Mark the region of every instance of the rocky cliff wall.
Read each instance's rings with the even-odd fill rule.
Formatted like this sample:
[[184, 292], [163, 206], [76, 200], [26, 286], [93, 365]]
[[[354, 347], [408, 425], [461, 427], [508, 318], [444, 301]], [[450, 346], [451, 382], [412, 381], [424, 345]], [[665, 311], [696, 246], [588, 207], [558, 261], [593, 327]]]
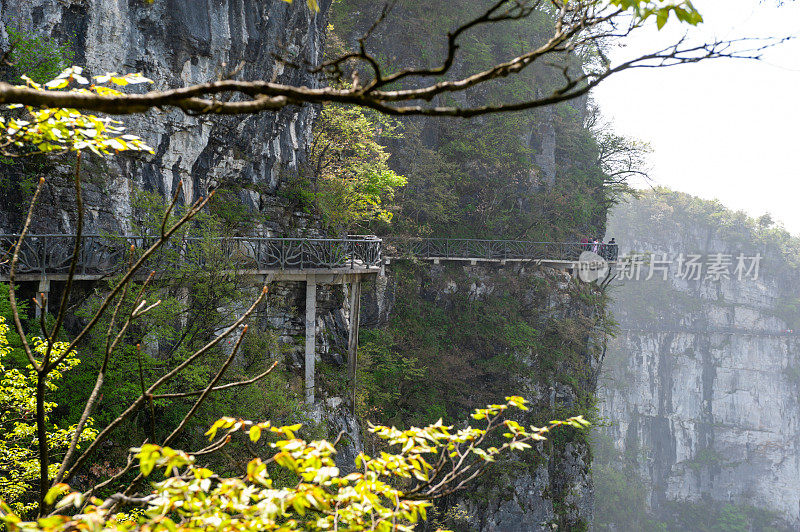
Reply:
[[[368, 418], [387, 423], [433, 423], [440, 417], [453, 424], [465, 419], [472, 408], [502, 400], [507, 395], [521, 395], [531, 401], [531, 411], [518, 421], [539, 426], [551, 420], [581, 414], [593, 418], [594, 390], [604, 343], [604, 309], [602, 297], [592, 285], [583, 284], [564, 272], [530, 264], [474, 266], [451, 263], [433, 264], [395, 261], [387, 270], [387, 280], [365, 293], [365, 317], [370, 316], [370, 328], [363, 328], [359, 380], [359, 403]], [[489, 469], [487, 475], [468, 490], [445, 500], [433, 522], [457, 530], [513, 531], [558, 530], [585, 530], [592, 518], [593, 491], [590, 475], [591, 454], [586, 433], [569, 429], [553, 432], [549, 441], [529, 451], [520, 452]], [[407, 376], [397, 375], [401, 367]]]
[[[329, 1], [322, 1], [320, 13], [312, 13], [304, 2], [287, 3], [281, 0], [167, 0], [150, 3], [121, 0], [60, 1], [56, 0], [0, 0], [0, 47], [8, 49], [8, 27], [23, 35], [44, 37], [70, 46], [74, 53], [74, 63], [85, 67], [92, 74], [107, 72], [140, 72], [155, 81], [154, 88], [165, 89], [214, 80], [241, 65], [240, 79], [273, 79], [285, 83], [318, 84], [318, 79], [303, 70], [286, 67], [275, 57], [289, 57], [299, 62], [319, 63], [322, 53]], [[251, 211], [265, 216], [265, 230], [275, 233], [301, 232], [314, 226], [303, 216], [294, 216], [287, 202], [276, 195], [287, 175], [297, 171], [316, 111], [312, 106], [286, 108], [277, 113], [230, 117], [194, 117], [175, 111], [153, 111], [142, 117], [124, 119], [130, 131], [144, 138], [156, 150], [156, 156], [118, 157], [89, 165], [86, 174], [89, 225], [93, 227], [130, 229], [133, 189], [151, 190], [169, 197], [182, 182], [184, 199], [190, 202], [216, 188], [229, 188]], [[42, 203], [43, 216], [37, 220], [37, 230], [68, 232], [75, 222], [70, 193], [61, 193], [66, 168], [59, 166], [47, 170], [48, 184]], [[19, 221], [13, 195], [6, 198], [1, 221], [4, 229], [15, 229]], [[26, 176], [12, 169], [11, 181], [22, 181]]]
[[[56, 0], [0, 0], [0, 49], [9, 50], [10, 29], [27, 38], [42, 37], [45, 41], [65, 45], [74, 53], [72, 63], [82, 66], [91, 74], [110, 72], [138, 72], [155, 81], [154, 88], [163, 89], [210, 81], [241, 66], [236, 76], [242, 79], [270, 79], [289, 84], [319, 85], [320, 80], [306, 71], [285, 66], [277, 57], [287, 57], [299, 63], [315, 64], [321, 61], [330, 0], [319, 1], [320, 13], [311, 12], [304, 1], [260, 0], [160, 0], [153, 3], [123, 0], [60, 1]], [[285, 192], [289, 178], [298, 173], [318, 108], [308, 106], [286, 108], [276, 113], [232, 117], [190, 116], [177, 111], [152, 111], [143, 116], [122, 118], [130, 132], [143, 137], [155, 150], [155, 156], [84, 157], [83, 181], [88, 231], [103, 230], [137, 232], [136, 196], [139, 189], [168, 197], [182, 184], [182, 202], [191, 202], [213, 190], [225, 190], [229, 204], [244, 205], [249, 217], [259, 220], [247, 230], [278, 236], [316, 236], [323, 233], [318, 219], [298, 209]], [[18, 231], [26, 200], [25, 185], [43, 175], [48, 179], [33, 224], [33, 232], [68, 233], [74, 230], [75, 216], [74, 194], [70, 184], [70, 158], [1, 166], [0, 231]], [[273, 283], [267, 303], [256, 313], [261, 330], [275, 331], [289, 374], [302, 375], [303, 362], [305, 285], [296, 283]], [[347, 346], [348, 310], [341, 286], [319, 286], [318, 295], [317, 348], [319, 359], [340, 366]], [[316, 406], [312, 418], [329, 423], [333, 438], [342, 429], [349, 434], [346, 455], [352, 459], [360, 447], [357, 422], [335, 397]], [[257, 296], [255, 289], [246, 289], [227, 311], [233, 315]]]
[[[778, 229], [762, 225], [712, 203], [662, 191], [620, 208], [612, 217], [608, 230], [622, 243], [621, 251], [640, 250], [676, 259], [681, 254], [701, 254], [704, 262], [715, 253], [733, 254], [730, 279], [713, 280], [703, 272], [700, 280], [682, 280], [673, 261], [666, 282], [659, 273], [647, 282], [648, 266], [643, 267], [642, 281], [626, 280], [613, 289], [613, 312], [620, 325], [619, 337], [609, 345], [600, 386], [601, 412], [612, 422], [607, 432], [616, 448], [633, 461], [646, 486], [653, 514], [672, 517], [680, 511], [673, 502], [725, 504], [770, 510], [794, 530], [800, 523], [800, 402], [797, 398], [800, 361], [800, 337], [793, 332], [799, 273], [793, 259], [792, 240]], [[762, 255], [759, 279], [739, 278], [734, 272], [740, 251], [747, 256]], [[702, 530], [698, 522], [689, 529]]]

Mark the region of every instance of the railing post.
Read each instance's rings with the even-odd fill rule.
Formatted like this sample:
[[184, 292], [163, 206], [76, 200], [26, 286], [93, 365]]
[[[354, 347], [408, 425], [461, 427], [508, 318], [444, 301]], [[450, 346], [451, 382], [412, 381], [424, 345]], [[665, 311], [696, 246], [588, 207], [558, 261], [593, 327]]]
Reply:
[[48, 239], [45, 235], [42, 239], [41, 263], [41, 274], [44, 278], [46, 276], [47, 264], [47, 255], [48, 257], [47, 248]]

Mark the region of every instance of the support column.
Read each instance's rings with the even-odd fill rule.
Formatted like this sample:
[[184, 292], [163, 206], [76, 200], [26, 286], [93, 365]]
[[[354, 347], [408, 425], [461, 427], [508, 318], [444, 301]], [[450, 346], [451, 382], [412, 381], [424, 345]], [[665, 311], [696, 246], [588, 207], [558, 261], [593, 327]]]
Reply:
[[[47, 277], [42, 277], [39, 282], [37, 291], [36, 296], [36, 301], [40, 304], [35, 306], [35, 316], [37, 319], [40, 318], [43, 310], [39, 305], [44, 306], [49, 298], [50, 286], [50, 281]], [[44, 297], [41, 295], [44, 294]], [[44, 310], [46, 311], [46, 307]]]
[[306, 327], [305, 350], [305, 398], [307, 404], [313, 404], [315, 399], [315, 358], [316, 336], [316, 280], [315, 275], [308, 275], [306, 281], [306, 310], [305, 323]]
[[351, 392], [350, 395], [351, 406], [355, 409], [356, 390], [357, 353], [360, 311], [361, 282], [359, 278], [350, 284], [350, 320], [348, 334], [348, 356], [347, 360], [348, 366], [348, 380]]

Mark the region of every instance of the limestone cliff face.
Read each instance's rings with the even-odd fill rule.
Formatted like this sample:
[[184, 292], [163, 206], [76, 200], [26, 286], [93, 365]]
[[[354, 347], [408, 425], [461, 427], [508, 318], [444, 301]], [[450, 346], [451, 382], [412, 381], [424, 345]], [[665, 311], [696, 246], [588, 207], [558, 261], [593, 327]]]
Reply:
[[[240, 79], [274, 79], [282, 83], [316, 85], [320, 81], [302, 69], [283, 68], [276, 55], [312, 64], [320, 62], [329, 0], [320, 2], [320, 13], [310, 11], [303, 0], [291, 4], [281, 0], [160, 0], [152, 3], [122, 0], [101, 0], [66, 2], [54, 0], [0, 0], [0, 48], [8, 49], [8, 26], [25, 36], [40, 36], [71, 45], [75, 62], [94, 74], [108, 71], [141, 73], [155, 81], [154, 88], [167, 89], [213, 80], [241, 64]], [[153, 111], [143, 116], [122, 117], [130, 131], [144, 138], [156, 151], [155, 156], [115, 156], [102, 160], [86, 156], [83, 179], [86, 199], [88, 230], [139, 231], [132, 219], [135, 189], [171, 196], [180, 182], [184, 201], [190, 202], [218, 187], [232, 191], [251, 213], [266, 221], [255, 228], [271, 235], [320, 234], [320, 223], [304, 212], [294, 212], [293, 204], [280, 194], [288, 176], [298, 171], [317, 109], [310, 106], [287, 108], [275, 113], [230, 117], [193, 117], [177, 111]], [[74, 228], [75, 214], [74, 195], [68, 177], [71, 171], [67, 160], [58, 160], [45, 170], [47, 182], [33, 225], [33, 232], [69, 233]], [[273, 289], [272, 301], [262, 325], [278, 329], [283, 343], [295, 343], [289, 365], [301, 365], [303, 321], [296, 308], [302, 309], [303, 283], [291, 283]], [[340, 288], [324, 287], [320, 290], [319, 354], [339, 360], [338, 353], [346, 343], [346, 317]], [[0, 188], [0, 231], [18, 231], [22, 202], [9, 191], [31, 176], [25, 167], [3, 167], [4, 186]]]
[[[68, 43], [75, 54], [73, 62], [93, 74], [108, 72], [138, 72], [155, 81], [154, 88], [164, 89], [211, 81], [240, 66], [239, 79], [273, 79], [282, 83], [315, 86], [321, 81], [303, 69], [285, 67], [276, 57], [287, 57], [298, 63], [317, 64], [321, 59], [330, 0], [320, 0], [320, 13], [310, 12], [305, 1], [259, 0], [159, 0], [152, 3], [123, 0], [62, 1], [58, 0], [0, 0], [0, 50], [8, 49], [8, 26], [26, 36], [42, 36], [60, 43]], [[288, 107], [279, 112], [233, 117], [193, 117], [177, 111], [152, 111], [143, 116], [123, 118], [130, 132], [143, 137], [156, 151], [155, 156], [114, 156], [102, 161], [85, 157], [83, 178], [88, 230], [138, 231], [132, 219], [136, 189], [171, 196], [181, 182], [183, 201], [190, 202], [220, 187], [234, 192], [251, 213], [266, 221], [255, 229], [278, 236], [321, 234], [320, 221], [293, 208], [293, 203], [280, 194], [289, 176], [298, 173], [317, 111], [316, 107]], [[282, 283], [272, 287], [267, 305], [257, 313], [260, 328], [276, 330], [286, 355], [286, 367], [302, 375], [304, 330], [303, 311], [305, 292], [304, 283]], [[75, 223], [74, 193], [70, 189], [68, 160], [58, 160], [45, 170], [47, 182], [33, 226], [33, 232], [70, 233]], [[348, 310], [340, 286], [321, 286], [318, 294], [317, 351], [321, 360], [340, 365], [347, 345]], [[338, 397], [324, 398], [311, 410], [312, 417], [328, 426], [333, 438], [342, 430], [348, 435], [339, 455], [344, 466], [360, 450], [359, 423]], [[22, 202], [14, 191], [25, 179], [38, 178], [39, 168], [15, 167], [0, 169], [7, 181], [0, 194], [0, 231], [18, 231]], [[242, 305], [256, 297], [255, 290], [242, 294]], [[230, 308], [232, 316], [245, 308]]]
[[[155, 81], [154, 88], [165, 89], [214, 80], [242, 64], [240, 79], [273, 79], [286, 83], [316, 84], [318, 80], [303, 70], [285, 67], [275, 59], [275, 54], [314, 64], [321, 58], [326, 16], [331, 1], [322, 1], [320, 14], [311, 12], [304, 2], [287, 3], [281, 0], [167, 0], [150, 3], [121, 0], [60, 1], [56, 0], [0, 0], [0, 47], [7, 49], [9, 25], [24, 34], [45, 36], [70, 45], [75, 53], [74, 62], [94, 74], [108, 71], [141, 73]], [[286, 174], [296, 171], [316, 111], [313, 107], [294, 108], [244, 117], [192, 117], [176, 111], [154, 111], [142, 117], [124, 119], [132, 133], [142, 136], [157, 151], [155, 156], [115, 158], [107, 166], [98, 164], [88, 170], [89, 224], [96, 227], [125, 227], [130, 216], [132, 190], [136, 187], [169, 195], [182, 183], [185, 200], [191, 201], [223, 185], [236, 190], [241, 201], [268, 217], [267, 230], [280, 233], [308, 224], [285, 210], [285, 203], [274, 195]], [[53, 186], [46, 189], [44, 202], [49, 212], [40, 229], [69, 232], [73, 215], [67, 194], [58, 194], [59, 179], [51, 175]], [[15, 217], [6, 212], [2, 221], [6, 229], [15, 229]]]
[[733, 273], [737, 261], [734, 257], [730, 279], [686, 281], [677, 278], [674, 263], [667, 280], [625, 281], [615, 289], [613, 311], [620, 324], [621, 334], [609, 347], [600, 388], [602, 414], [613, 423], [607, 430], [617, 448], [634, 457], [649, 490], [649, 499], [655, 514], [666, 512], [669, 502], [707, 500], [772, 510], [794, 529], [800, 524], [800, 402], [797, 398], [800, 361], [800, 337], [791, 332], [797, 312], [793, 307], [800, 272], [793, 263], [791, 239], [779, 231], [763, 227], [710, 203], [663, 191], [622, 207], [611, 218], [609, 230], [622, 244], [621, 251], [642, 250], [668, 254], [674, 259], [679, 253], [763, 255], [759, 279], [739, 279]]

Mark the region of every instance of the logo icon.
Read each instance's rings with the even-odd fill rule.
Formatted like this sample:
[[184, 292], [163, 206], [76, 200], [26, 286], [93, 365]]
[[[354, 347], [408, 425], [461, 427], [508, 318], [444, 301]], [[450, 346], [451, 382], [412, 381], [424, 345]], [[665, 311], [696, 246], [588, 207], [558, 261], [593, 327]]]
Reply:
[[588, 283], [596, 281], [600, 278], [607, 275], [609, 268], [608, 262], [602, 257], [596, 253], [589, 251], [583, 251], [575, 265], [578, 276], [581, 280]]

